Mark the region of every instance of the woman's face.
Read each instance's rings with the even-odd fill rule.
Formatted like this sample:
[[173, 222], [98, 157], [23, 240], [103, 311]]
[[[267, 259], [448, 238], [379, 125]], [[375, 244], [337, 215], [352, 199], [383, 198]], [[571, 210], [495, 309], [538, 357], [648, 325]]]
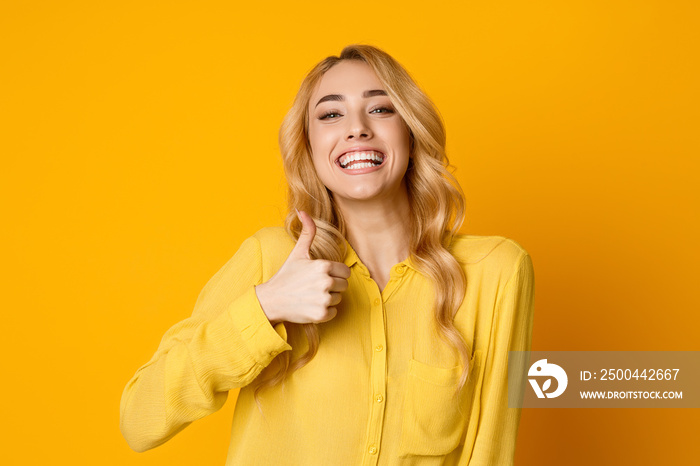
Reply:
[[382, 198], [390, 199], [405, 187], [402, 183], [409, 161], [410, 136], [408, 128], [393, 106], [383, 86], [369, 65], [357, 60], [347, 60], [339, 63], [326, 72], [314, 91], [309, 104], [309, 138], [314, 166], [320, 179], [338, 201], [347, 200], [366, 200]]

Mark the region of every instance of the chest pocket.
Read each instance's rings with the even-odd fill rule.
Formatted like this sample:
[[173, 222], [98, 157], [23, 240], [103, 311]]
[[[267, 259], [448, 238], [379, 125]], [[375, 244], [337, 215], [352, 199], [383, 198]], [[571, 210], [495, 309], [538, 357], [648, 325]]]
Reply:
[[448, 369], [431, 366], [414, 359], [410, 360], [404, 396], [399, 454], [403, 458], [414, 455], [442, 456], [451, 452], [460, 444], [468, 421], [471, 407], [473, 390], [481, 361], [481, 351], [476, 351], [470, 363], [470, 374], [467, 382], [460, 392], [456, 393], [461, 373], [459, 366]]

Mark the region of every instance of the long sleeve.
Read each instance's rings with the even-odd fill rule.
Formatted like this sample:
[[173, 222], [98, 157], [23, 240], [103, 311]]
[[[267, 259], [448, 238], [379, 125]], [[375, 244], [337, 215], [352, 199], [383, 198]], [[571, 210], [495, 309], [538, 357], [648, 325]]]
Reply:
[[513, 465], [517, 435], [521, 412], [519, 408], [508, 408], [508, 351], [529, 351], [531, 347], [532, 331], [534, 320], [534, 274], [531, 257], [524, 251], [519, 260], [515, 272], [507, 282], [502, 293], [497, 302], [495, 319], [489, 351], [485, 361], [485, 372], [481, 397], [481, 411], [478, 422], [478, 428], [471, 459], [465, 457], [459, 463], [463, 466], [488, 466], [495, 465], [504, 466]]
[[237, 252], [207, 283], [198, 297], [192, 316], [176, 324], [167, 331], [152, 359], [139, 369], [125, 387], [120, 403], [120, 427], [123, 435], [132, 449], [141, 452], [155, 447], [167, 441], [192, 422], [220, 409], [226, 401], [229, 390], [246, 386], [282, 351], [291, 350], [284, 325], [280, 323], [273, 328], [260, 306], [254, 287], [262, 281], [262, 253], [259, 239], [253, 236], [245, 240]]

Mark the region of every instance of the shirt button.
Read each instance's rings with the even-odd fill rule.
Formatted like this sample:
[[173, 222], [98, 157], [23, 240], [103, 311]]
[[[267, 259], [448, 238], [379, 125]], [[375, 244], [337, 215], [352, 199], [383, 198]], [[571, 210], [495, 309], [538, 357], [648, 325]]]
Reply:
[[382, 345], [378, 345], [375, 347], [375, 351], [380, 352], [383, 350], [383, 346]]
[[374, 301], [374, 305], [379, 305], [381, 301], [379, 300], [381, 299], [377, 298]]
[[403, 274], [405, 272], [406, 266], [402, 264], [397, 266], [397, 273], [399, 274]]
[[377, 403], [381, 403], [384, 399], [382, 395], [376, 395], [375, 399]]
[[373, 454], [377, 454], [378, 449], [373, 445], [371, 446], [370, 446], [368, 450], [370, 454], [375, 455]]

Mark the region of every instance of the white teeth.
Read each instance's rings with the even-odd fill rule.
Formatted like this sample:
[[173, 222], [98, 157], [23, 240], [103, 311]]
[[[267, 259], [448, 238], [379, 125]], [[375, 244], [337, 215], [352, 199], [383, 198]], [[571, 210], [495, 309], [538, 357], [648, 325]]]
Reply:
[[[379, 153], [373, 151], [365, 152], [360, 151], [344, 156], [340, 158], [339, 162], [343, 168], [346, 168], [349, 163], [360, 160], [374, 161], [381, 164], [384, 158], [384, 156]], [[369, 164], [369, 166], [374, 166], [374, 164]]]
[[376, 166], [375, 164], [369, 163], [358, 163], [360, 164], [355, 164], [351, 167], [345, 169], [351, 170], [354, 170], [371, 167]]

